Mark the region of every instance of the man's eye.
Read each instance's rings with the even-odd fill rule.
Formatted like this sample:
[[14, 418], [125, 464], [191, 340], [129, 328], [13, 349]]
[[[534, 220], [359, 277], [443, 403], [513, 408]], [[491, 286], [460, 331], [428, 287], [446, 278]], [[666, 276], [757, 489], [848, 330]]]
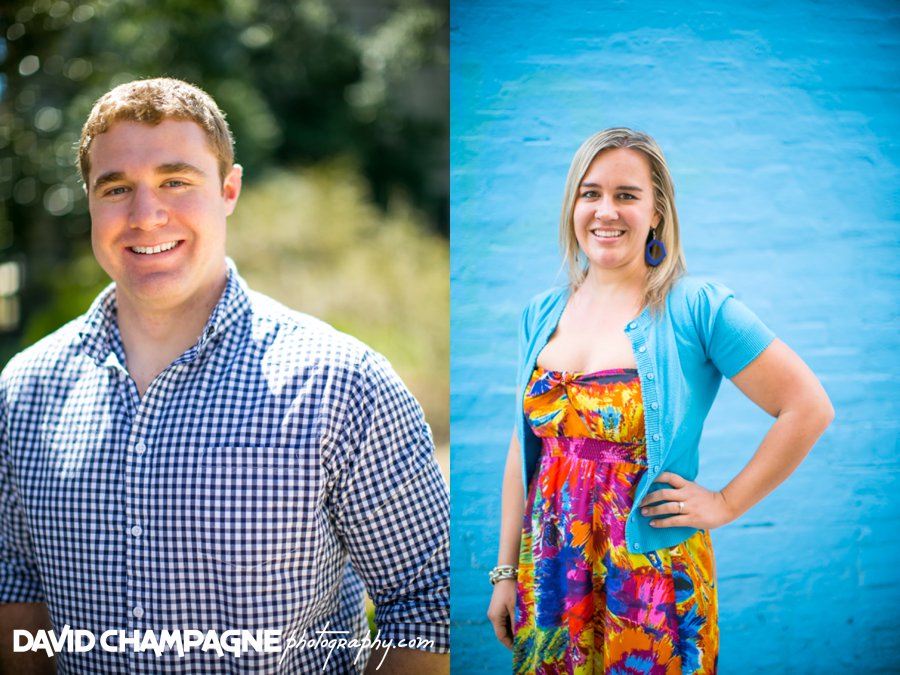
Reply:
[[123, 187], [124, 186], [115, 187], [111, 188], [104, 193], [105, 196], [118, 196], [127, 192], [127, 188]]
[[165, 182], [164, 185], [168, 187], [181, 187], [186, 185], [185, 181], [178, 179], [172, 179]]

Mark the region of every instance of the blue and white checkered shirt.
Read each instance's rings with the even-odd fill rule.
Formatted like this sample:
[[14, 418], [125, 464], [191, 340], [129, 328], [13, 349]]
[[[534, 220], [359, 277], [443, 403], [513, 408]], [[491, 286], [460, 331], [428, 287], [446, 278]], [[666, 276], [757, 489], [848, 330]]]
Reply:
[[[434, 641], [430, 651], [449, 650], [448, 494], [433, 456], [433, 441], [418, 405], [384, 359], [354, 339], [249, 290], [231, 266], [227, 285], [198, 342], [159, 375], [141, 398], [126, 369], [112, 286], [97, 299], [90, 311], [11, 360], [0, 379], [0, 602], [47, 602], [56, 633], [64, 627], [92, 631], [99, 643], [88, 652], [58, 654], [61, 673], [342, 673], [362, 671], [366, 658], [350, 648], [286, 647], [289, 635], [313, 640], [321, 629], [350, 631], [333, 637], [362, 637], [368, 633], [362, 603], [364, 585], [374, 601], [381, 639]], [[175, 649], [140, 651], [126, 645], [122, 653], [101, 649], [98, 638], [111, 629], [130, 636], [163, 631], [281, 630], [281, 653], [250, 650], [238, 657], [194, 648], [180, 656]]]

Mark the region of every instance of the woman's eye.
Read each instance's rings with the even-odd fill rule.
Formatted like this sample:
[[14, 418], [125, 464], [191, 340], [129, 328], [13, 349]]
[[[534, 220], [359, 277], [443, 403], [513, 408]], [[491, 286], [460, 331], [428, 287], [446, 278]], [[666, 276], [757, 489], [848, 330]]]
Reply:
[[636, 196], [632, 194], [626, 193], [620, 193], [619, 198], [621, 199], [628, 200], [632, 200], [636, 199]]
[[592, 190], [588, 190], [583, 192], [581, 195], [584, 198], [593, 199], [597, 197], [598, 197], [598, 193]]

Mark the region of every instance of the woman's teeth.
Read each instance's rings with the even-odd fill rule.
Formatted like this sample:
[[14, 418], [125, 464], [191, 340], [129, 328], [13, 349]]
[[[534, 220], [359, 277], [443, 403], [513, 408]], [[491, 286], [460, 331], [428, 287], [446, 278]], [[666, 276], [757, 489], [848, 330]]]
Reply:
[[622, 231], [606, 231], [598, 230], [591, 233], [602, 238], [615, 238], [620, 236], [625, 233]]

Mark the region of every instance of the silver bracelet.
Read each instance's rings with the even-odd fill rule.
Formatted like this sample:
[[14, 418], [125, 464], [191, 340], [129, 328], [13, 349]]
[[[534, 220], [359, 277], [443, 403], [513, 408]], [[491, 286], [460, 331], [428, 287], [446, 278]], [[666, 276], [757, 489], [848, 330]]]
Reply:
[[489, 572], [489, 578], [492, 585], [496, 585], [497, 582], [508, 579], [517, 579], [517, 567], [510, 565], [498, 565]]

